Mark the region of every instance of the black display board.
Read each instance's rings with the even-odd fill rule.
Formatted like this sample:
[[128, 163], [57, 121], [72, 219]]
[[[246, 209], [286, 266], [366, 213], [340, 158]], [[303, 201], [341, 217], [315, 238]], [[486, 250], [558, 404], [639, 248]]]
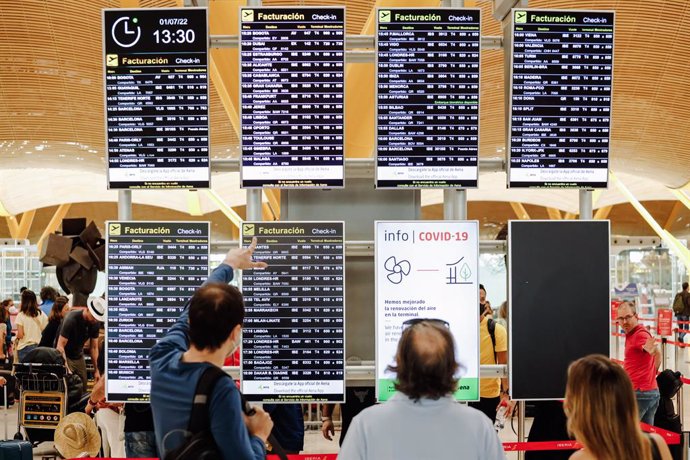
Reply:
[[242, 151], [241, 171], [242, 187], [316, 188], [321, 187], [342, 187], [344, 182], [344, 73], [345, 13], [343, 8], [282, 7], [278, 8], [240, 8], [241, 103]]
[[151, 348], [178, 319], [186, 302], [209, 276], [209, 222], [107, 222], [107, 283], [108, 315], [106, 327], [106, 349], [107, 401], [126, 402], [148, 401], [150, 390], [150, 371], [148, 357]]
[[255, 235], [259, 239], [254, 259], [267, 262], [269, 266], [265, 270], [244, 271], [242, 277], [242, 289], [246, 306], [242, 344], [242, 391], [249, 400], [268, 402], [344, 401], [345, 378], [344, 353], [345, 348], [344, 289], [344, 222], [245, 222], [242, 226], [242, 246], [248, 246]]
[[608, 221], [510, 221], [508, 243], [509, 271], [509, 370], [511, 395], [514, 400], [562, 399], [565, 394], [567, 368], [572, 361], [592, 353], [598, 353], [609, 356], [610, 322], [609, 252], [610, 230]]
[[512, 11], [513, 22], [511, 63], [509, 177], [509, 187], [607, 187], [609, 162], [615, 13], [611, 11], [556, 11], [516, 9]]
[[480, 23], [481, 13], [479, 9], [440, 9], [382, 8], [377, 10], [377, 151], [376, 185], [380, 188], [403, 188], [477, 187], [478, 169], [480, 44], [481, 38]]
[[208, 46], [207, 10], [203, 8], [161, 9], [103, 9], [104, 83], [107, 149], [108, 155], [108, 188], [119, 189], [204, 188], [210, 187], [209, 148]]

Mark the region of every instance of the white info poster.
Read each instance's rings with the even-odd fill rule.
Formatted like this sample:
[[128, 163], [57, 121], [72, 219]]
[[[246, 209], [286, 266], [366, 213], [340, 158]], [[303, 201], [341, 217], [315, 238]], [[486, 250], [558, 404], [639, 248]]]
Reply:
[[450, 329], [456, 343], [456, 358], [461, 365], [457, 377], [461, 377], [455, 396], [456, 400], [468, 401], [479, 400], [479, 266], [478, 262], [479, 252], [478, 221], [377, 221], [376, 226], [376, 381], [377, 400], [386, 401], [394, 394], [395, 374], [387, 370], [388, 365], [393, 364], [398, 342], [403, 329], [419, 319], [430, 319], [437, 320]]

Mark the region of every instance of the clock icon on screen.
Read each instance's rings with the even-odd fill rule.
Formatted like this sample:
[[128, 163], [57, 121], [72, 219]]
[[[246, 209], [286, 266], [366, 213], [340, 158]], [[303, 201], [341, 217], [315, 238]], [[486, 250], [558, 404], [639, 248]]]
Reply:
[[137, 25], [138, 19], [136, 18], [131, 18], [127, 15], [116, 20], [113, 25], [111, 31], [112, 37], [116, 44], [124, 48], [128, 48], [135, 45], [139, 40], [141, 36], [141, 28]]

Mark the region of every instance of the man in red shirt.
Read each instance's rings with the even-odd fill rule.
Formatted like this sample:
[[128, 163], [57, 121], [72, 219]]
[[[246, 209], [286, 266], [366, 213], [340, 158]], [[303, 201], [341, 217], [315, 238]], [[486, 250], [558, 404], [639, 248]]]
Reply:
[[656, 376], [661, 360], [661, 353], [655, 342], [654, 338], [648, 330], [639, 324], [638, 316], [634, 305], [629, 302], [623, 302], [618, 309], [618, 322], [626, 334], [624, 367], [632, 382], [635, 390], [639, 413], [641, 421], [650, 425], [654, 425], [654, 417], [659, 404], [660, 396], [656, 380]]

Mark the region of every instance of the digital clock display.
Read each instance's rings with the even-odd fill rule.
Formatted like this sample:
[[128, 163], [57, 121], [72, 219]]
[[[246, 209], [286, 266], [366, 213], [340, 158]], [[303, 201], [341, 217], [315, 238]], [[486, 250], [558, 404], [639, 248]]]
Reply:
[[196, 36], [194, 29], [178, 29], [174, 30], [164, 29], [158, 29], [153, 32], [154, 38], [156, 43], [168, 44], [173, 43], [181, 44], [188, 43], [194, 43]]
[[103, 16], [105, 103], [108, 158], [108, 188], [159, 188], [208, 188], [210, 183], [209, 152], [209, 127], [207, 10], [202, 8], [164, 9], [104, 9]]

